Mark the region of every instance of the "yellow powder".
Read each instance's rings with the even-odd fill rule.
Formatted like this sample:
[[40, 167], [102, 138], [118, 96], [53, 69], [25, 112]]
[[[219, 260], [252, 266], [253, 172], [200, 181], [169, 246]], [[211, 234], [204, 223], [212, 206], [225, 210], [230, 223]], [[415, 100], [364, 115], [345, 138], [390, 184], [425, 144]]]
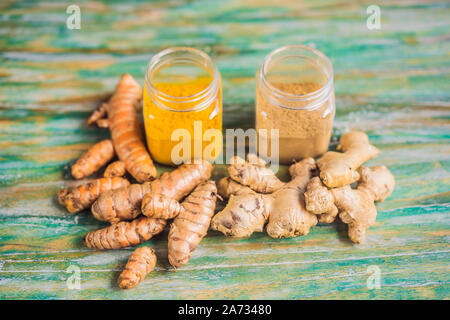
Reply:
[[[334, 116], [334, 94], [322, 105], [316, 109], [312, 110], [298, 110], [280, 107], [272, 104], [263, 94], [258, 87], [256, 101], [256, 129], [269, 129], [279, 129], [279, 157], [280, 163], [290, 164], [294, 160], [299, 160], [306, 157], [316, 157], [327, 151], [331, 135]], [[320, 83], [310, 82], [303, 82], [301, 83], [272, 83], [272, 85], [283, 92], [300, 95], [315, 91], [321, 87]], [[261, 135], [260, 136], [268, 145], [269, 151], [272, 143], [269, 132], [268, 137]], [[328, 109], [332, 103], [332, 110]]]
[[[160, 163], [164, 164], [173, 165], [172, 156], [172, 149], [181, 141], [172, 141], [171, 137], [173, 132], [178, 129], [186, 129], [189, 133], [191, 138], [190, 142], [191, 146], [191, 160], [195, 157], [194, 148], [194, 120], [198, 125], [201, 121], [201, 136], [195, 138], [202, 140], [202, 155], [205, 148], [212, 141], [203, 141], [203, 135], [206, 130], [211, 129], [218, 129], [221, 133], [222, 129], [222, 110], [221, 85], [219, 85], [219, 90], [215, 99], [210, 105], [201, 110], [187, 111], [181, 111], [194, 108], [200, 103], [197, 101], [182, 103], [177, 103], [158, 100], [164, 106], [170, 110], [162, 108], [150, 99], [146, 87], [144, 91], [144, 108], [143, 110], [147, 142], [149, 150], [153, 159]], [[186, 83], [172, 82], [174, 83], [161, 82], [154, 84], [155, 88], [168, 95], [175, 97], [187, 97], [192, 96], [206, 89], [211, 82], [211, 78], [205, 77], [201, 77]], [[207, 160], [212, 160], [220, 154], [213, 153], [212, 158], [206, 157]], [[220, 143], [221, 146], [222, 141], [215, 143]]]

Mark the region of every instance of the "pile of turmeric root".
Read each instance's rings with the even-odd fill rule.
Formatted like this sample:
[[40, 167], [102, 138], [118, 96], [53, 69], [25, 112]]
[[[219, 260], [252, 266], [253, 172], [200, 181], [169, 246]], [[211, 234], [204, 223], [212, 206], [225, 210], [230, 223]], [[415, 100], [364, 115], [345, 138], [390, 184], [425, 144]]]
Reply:
[[[377, 213], [374, 201], [382, 201], [392, 193], [395, 179], [385, 166], [369, 168], [361, 166], [364, 162], [377, 156], [380, 150], [370, 144], [366, 133], [354, 131], [342, 135], [337, 152], [327, 152], [317, 162], [310, 157], [293, 164], [288, 168], [292, 179], [286, 183], [279, 180], [262, 159], [250, 153], [245, 160], [234, 156], [228, 168], [229, 177], [219, 180], [217, 188], [215, 182], [210, 180], [213, 168], [212, 164], [204, 160], [182, 165], [170, 172], [165, 172], [156, 180], [156, 169], [145, 146], [139, 116], [139, 104], [142, 94], [142, 88], [129, 74], [123, 74], [111, 99], [94, 112], [87, 120], [88, 124], [110, 129], [111, 140], [103, 140], [94, 145], [75, 162], [71, 169], [74, 179], [84, 179], [106, 166], [102, 177], [73, 187], [61, 189], [58, 193], [58, 200], [72, 215], [90, 208], [94, 218], [111, 224], [107, 227], [89, 232], [83, 239], [87, 247], [98, 250], [117, 249], [141, 244], [163, 231], [170, 221], [168, 240], [168, 260], [175, 270], [186, 264], [210, 227], [230, 237], [248, 237], [254, 232], [266, 231], [273, 238], [293, 237], [308, 234], [310, 228], [319, 222], [330, 223], [338, 217], [348, 225], [349, 238], [359, 244], [364, 240], [367, 229], [374, 224]], [[154, 269], [156, 262], [155, 252], [148, 247], [140, 247], [133, 252], [118, 280], [119, 288], [126, 289], [134, 287]], [[217, 197], [229, 200], [224, 209], [214, 215]], [[137, 182], [130, 184], [127, 174]], [[357, 187], [351, 187], [357, 181]]]

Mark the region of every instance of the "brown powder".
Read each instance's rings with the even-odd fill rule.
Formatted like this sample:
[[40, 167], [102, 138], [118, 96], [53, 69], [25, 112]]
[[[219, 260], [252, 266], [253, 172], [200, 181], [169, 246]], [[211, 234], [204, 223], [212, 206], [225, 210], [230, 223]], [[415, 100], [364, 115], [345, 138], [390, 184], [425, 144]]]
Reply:
[[[258, 86], [257, 90], [256, 107], [256, 129], [268, 129], [268, 137], [264, 136], [260, 133], [260, 139], [267, 140], [268, 150], [271, 150], [270, 129], [279, 129], [279, 159], [280, 163], [290, 164], [294, 160], [299, 160], [306, 157], [316, 157], [326, 152], [328, 148], [331, 135], [334, 116], [334, 91], [331, 95], [321, 106], [313, 110], [289, 109], [274, 104], [265, 97]], [[320, 88], [321, 84], [314, 82], [304, 82], [300, 83], [271, 83], [274, 87], [286, 93], [297, 94], [304, 94], [312, 92]], [[332, 110], [328, 109], [332, 103]]]

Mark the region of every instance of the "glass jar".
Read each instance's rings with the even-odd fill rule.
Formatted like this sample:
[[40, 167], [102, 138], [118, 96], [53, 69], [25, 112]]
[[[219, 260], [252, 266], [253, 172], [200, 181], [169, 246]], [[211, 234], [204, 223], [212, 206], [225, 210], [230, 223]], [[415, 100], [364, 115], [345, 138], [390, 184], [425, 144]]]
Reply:
[[[199, 50], [185, 47], [173, 47], [162, 51], [152, 57], [147, 67], [143, 97], [144, 104], [143, 112], [147, 142], [149, 150], [153, 159], [162, 164], [174, 165], [200, 158], [210, 160], [215, 159], [222, 150], [222, 87], [221, 78], [218, 70], [208, 55]], [[216, 135], [220, 134], [220, 138]]]
[[[256, 76], [256, 127], [260, 141], [268, 146], [266, 150], [273, 150], [273, 143], [279, 143], [279, 159], [280, 163], [288, 164], [306, 157], [315, 157], [327, 152], [331, 135], [335, 111], [335, 104], [333, 78], [333, 69], [330, 61], [324, 54], [313, 48], [302, 45], [290, 45], [275, 50], [266, 57]], [[278, 129], [278, 136], [272, 139], [270, 129]]]

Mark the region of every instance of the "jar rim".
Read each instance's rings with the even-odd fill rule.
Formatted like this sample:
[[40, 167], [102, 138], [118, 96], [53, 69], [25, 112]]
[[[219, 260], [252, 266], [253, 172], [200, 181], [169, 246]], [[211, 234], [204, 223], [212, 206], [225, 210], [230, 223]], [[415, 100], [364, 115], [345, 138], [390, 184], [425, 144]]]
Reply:
[[[294, 102], [301, 102], [310, 100], [321, 97], [323, 95], [327, 95], [333, 84], [334, 72], [331, 62], [325, 54], [318, 50], [309, 46], [298, 44], [286, 45], [271, 51], [265, 58], [260, 69], [260, 78], [263, 84], [276, 96], [283, 99]], [[325, 62], [326, 67], [329, 71], [327, 75], [327, 82], [322, 86], [314, 91], [303, 94], [296, 94], [283, 91], [272, 85], [266, 76], [266, 71], [268, 68], [269, 64], [277, 54], [294, 49], [299, 49], [309, 51], [313, 53]], [[295, 57], [300, 57], [307, 60], [311, 60], [311, 58], [306, 56], [296, 54]], [[302, 110], [307, 108], [298, 108]], [[309, 110], [312, 107], [308, 107]]]
[[[204, 52], [198, 49], [188, 47], [179, 46], [175, 47], [170, 47], [163, 50], [152, 56], [147, 66], [145, 76], [145, 83], [149, 89], [153, 93], [158, 96], [158, 99], [171, 103], [192, 103], [203, 99], [212, 92], [215, 95], [218, 90], [218, 84], [220, 75], [216, 66], [210, 57]], [[211, 70], [211, 77], [212, 79], [206, 88], [190, 96], [173, 96], [157, 89], [150, 80], [149, 75], [151, 70], [159, 64], [163, 58], [173, 53], [185, 51], [194, 55], [197, 55], [205, 61], [205, 67]], [[207, 100], [189, 109], [184, 109], [182, 110], [169, 108], [158, 104], [158, 106], [167, 110], [180, 112], [195, 111], [205, 107], [211, 99], [205, 99]], [[201, 68], [202, 66], [194, 60], [190, 59], [186, 59], [174, 58], [174, 60], [183, 61], [189, 61], [197, 64]], [[212, 94], [212, 98], [214, 98]]]

